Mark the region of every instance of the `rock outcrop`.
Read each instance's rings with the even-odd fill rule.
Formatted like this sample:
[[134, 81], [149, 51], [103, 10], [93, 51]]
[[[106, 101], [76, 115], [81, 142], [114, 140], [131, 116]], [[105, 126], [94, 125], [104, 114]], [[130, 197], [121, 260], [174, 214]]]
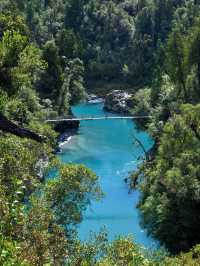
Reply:
[[114, 90], [106, 96], [105, 100], [104, 109], [108, 111], [120, 113], [124, 113], [125, 114], [129, 113], [129, 101], [132, 96], [132, 95], [124, 91], [120, 90]]
[[98, 95], [93, 94], [89, 94], [88, 96], [87, 94], [87, 102], [93, 104], [100, 103], [104, 102], [104, 99], [100, 97], [96, 96]]
[[78, 121], [74, 120], [68, 121], [64, 121], [60, 120], [62, 121], [58, 121], [55, 126], [54, 129], [56, 131], [62, 134], [63, 133], [73, 129], [77, 129], [77, 130], [79, 129], [80, 121], [76, 120]]

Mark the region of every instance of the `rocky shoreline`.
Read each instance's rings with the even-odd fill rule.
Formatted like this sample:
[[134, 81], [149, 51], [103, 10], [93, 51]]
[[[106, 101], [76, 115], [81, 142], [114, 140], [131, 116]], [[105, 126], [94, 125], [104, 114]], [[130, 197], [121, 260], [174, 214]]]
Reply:
[[115, 113], [126, 114], [130, 114], [130, 111], [132, 107], [131, 101], [132, 95], [126, 91], [122, 90], [113, 90], [104, 97], [100, 97], [94, 94], [91, 94], [87, 95], [87, 102], [92, 104], [99, 103], [104, 103], [104, 107], [103, 108], [107, 111]]
[[105, 101], [104, 98], [100, 97], [96, 96], [98, 95], [92, 94], [88, 94], [86, 98], [87, 102], [91, 104], [103, 103]]
[[62, 148], [71, 140], [71, 138], [77, 134], [78, 130], [77, 128], [71, 128], [73, 129], [69, 129], [60, 135], [59, 136], [57, 140], [57, 146], [54, 152], [56, 153], [54, 154], [60, 153], [62, 152]]
[[130, 114], [131, 105], [130, 102], [132, 95], [125, 91], [121, 90], [114, 90], [106, 96], [104, 105], [104, 109], [107, 111], [124, 114]]

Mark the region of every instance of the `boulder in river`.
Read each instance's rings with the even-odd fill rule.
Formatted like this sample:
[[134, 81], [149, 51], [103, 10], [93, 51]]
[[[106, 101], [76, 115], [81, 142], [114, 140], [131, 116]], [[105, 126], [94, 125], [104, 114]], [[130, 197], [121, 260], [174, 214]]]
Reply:
[[105, 100], [104, 109], [108, 111], [120, 113], [129, 113], [129, 108], [128, 103], [132, 95], [124, 91], [120, 90], [114, 90], [106, 96]]
[[93, 94], [89, 94], [88, 96], [87, 94], [87, 99], [88, 103], [95, 104], [96, 103], [100, 103], [104, 102], [104, 99], [100, 97], [96, 96], [98, 95]]

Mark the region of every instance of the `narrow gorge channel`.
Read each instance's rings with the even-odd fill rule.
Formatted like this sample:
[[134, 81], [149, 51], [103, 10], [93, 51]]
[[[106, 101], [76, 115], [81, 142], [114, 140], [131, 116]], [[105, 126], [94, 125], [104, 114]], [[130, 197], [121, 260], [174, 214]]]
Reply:
[[[131, 120], [99, 120], [97, 121], [82, 121], [80, 127], [78, 134], [72, 137], [69, 142], [62, 146], [62, 153], [58, 155], [63, 163], [76, 163], [84, 164], [95, 172], [100, 178], [100, 184], [105, 196], [100, 202], [93, 202], [89, 207], [85, 213], [83, 222], [79, 225], [79, 236], [81, 240], [87, 240], [91, 231], [98, 232], [101, 228], [105, 227], [108, 232], [109, 239], [113, 239], [119, 235], [125, 236], [132, 234], [136, 242], [150, 248], [156, 244], [151, 238], [147, 237], [146, 232], [139, 226], [139, 213], [136, 207], [139, 195], [138, 191], [129, 193], [128, 185], [123, 180], [128, 176], [130, 172], [137, 168], [139, 162], [138, 158], [144, 153], [138, 145], [134, 144], [133, 135], [140, 139], [147, 150], [151, 148], [153, 142], [146, 132], [138, 132], [134, 124]], [[103, 110], [103, 104], [100, 103], [96, 104], [81, 104], [73, 107], [73, 114], [78, 117], [83, 116], [98, 116], [113, 115]]]

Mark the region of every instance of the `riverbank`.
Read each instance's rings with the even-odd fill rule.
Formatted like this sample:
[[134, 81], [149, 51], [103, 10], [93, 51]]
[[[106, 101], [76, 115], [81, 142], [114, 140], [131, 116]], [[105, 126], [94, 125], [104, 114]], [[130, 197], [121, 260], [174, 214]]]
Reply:
[[105, 98], [106, 96], [106, 95], [115, 90], [125, 90], [129, 93], [132, 94], [139, 89], [136, 87], [130, 86], [130, 84], [125, 82], [125, 81], [120, 80], [104, 81], [100, 80], [96, 80], [94, 81], [87, 81], [87, 92], [90, 94], [94, 94], [98, 96], [99, 97]]

